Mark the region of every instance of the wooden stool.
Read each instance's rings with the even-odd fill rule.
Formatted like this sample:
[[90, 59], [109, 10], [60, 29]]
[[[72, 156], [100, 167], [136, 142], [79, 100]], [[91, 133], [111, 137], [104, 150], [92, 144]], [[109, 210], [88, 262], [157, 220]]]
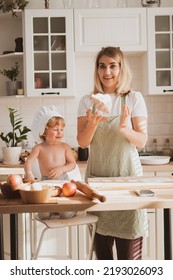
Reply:
[[[91, 239], [90, 241], [90, 245], [88, 259], [92, 259], [94, 243], [94, 240], [96, 228], [96, 223], [98, 219], [98, 217], [94, 215], [92, 215], [85, 213], [77, 213], [75, 217], [65, 219], [61, 219], [57, 217], [46, 219], [40, 219], [38, 215], [36, 214], [31, 222], [36, 221], [41, 223], [45, 225], [45, 227], [42, 231], [39, 239], [37, 248], [34, 248], [33, 243], [34, 238], [35, 238], [34, 234], [35, 234], [31, 227], [31, 252], [33, 252], [31, 259], [37, 259], [42, 245], [44, 236], [47, 231], [47, 230], [54, 229], [77, 226], [78, 229], [80, 227], [78, 226], [87, 225], [88, 227]], [[77, 245], [79, 249], [79, 238], [77, 238]], [[79, 255], [78, 258], [79, 260]]]

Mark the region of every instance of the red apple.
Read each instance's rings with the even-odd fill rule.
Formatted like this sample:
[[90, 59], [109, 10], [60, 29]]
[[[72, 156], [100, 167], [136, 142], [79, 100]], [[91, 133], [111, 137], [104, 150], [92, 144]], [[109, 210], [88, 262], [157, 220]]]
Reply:
[[17, 174], [13, 174], [9, 175], [7, 179], [7, 183], [11, 186], [13, 190], [16, 190], [20, 188], [21, 186], [22, 184], [23, 186], [23, 181], [21, 176]]
[[77, 191], [77, 187], [74, 183], [70, 182], [67, 182], [63, 184], [62, 188], [62, 192], [64, 196], [69, 197], [75, 195], [76, 191]]

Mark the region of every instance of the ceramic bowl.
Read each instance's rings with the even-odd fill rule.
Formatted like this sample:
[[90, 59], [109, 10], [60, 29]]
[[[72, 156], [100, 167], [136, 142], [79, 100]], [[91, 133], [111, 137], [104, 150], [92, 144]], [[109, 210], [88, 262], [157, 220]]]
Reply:
[[32, 185], [28, 186], [23, 187], [19, 190], [21, 198], [24, 204], [25, 203], [44, 203], [48, 202], [50, 197], [51, 197], [51, 191], [52, 191], [50, 187], [48, 186], [42, 186], [41, 188], [37, 187], [37, 189], [32, 188]]

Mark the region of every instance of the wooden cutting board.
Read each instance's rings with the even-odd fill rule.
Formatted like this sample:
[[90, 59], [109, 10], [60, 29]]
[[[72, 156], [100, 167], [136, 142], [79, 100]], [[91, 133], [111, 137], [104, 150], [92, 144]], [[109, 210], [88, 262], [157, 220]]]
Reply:
[[173, 178], [172, 176], [166, 177], [160, 177], [156, 176], [154, 177], [118, 177], [106, 178], [108, 177], [102, 178], [104, 177], [98, 178], [90, 178], [89, 181], [89, 185], [94, 188], [101, 191], [112, 190], [126, 190], [147, 189], [156, 189], [173, 188]]

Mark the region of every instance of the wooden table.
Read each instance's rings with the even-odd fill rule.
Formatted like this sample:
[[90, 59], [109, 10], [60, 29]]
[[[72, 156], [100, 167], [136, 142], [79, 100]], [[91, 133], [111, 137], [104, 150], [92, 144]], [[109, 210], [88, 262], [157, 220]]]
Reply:
[[[143, 177], [136, 178], [129, 178], [130, 181], [127, 182], [127, 178], [121, 178], [122, 181], [120, 183], [120, 178], [99, 178], [90, 180], [90, 185], [95, 188], [99, 190], [99, 192], [107, 197], [107, 201], [103, 203], [97, 200], [91, 200], [79, 192], [74, 197], [68, 198], [61, 197], [59, 198], [51, 198], [48, 203], [40, 204], [23, 204], [21, 199], [4, 199], [2, 195], [0, 197], [0, 214], [14, 214], [15, 216], [19, 213], [51, 212], [68, 211], [82, 211], [87, 210], [87, 212], [94, 211], [101, 211], [124, 210], [134, 209], [163, 208], [173, 208], [173, 177], [167, 177], [161, 178], [157, 177], [157, 179], [154, 183], [154, 177], [149, 178]], [[155, 190], [156, 196], [152, 197], [140, 197], [135, 194], [135, 190], [142, 188], [150, 189]], [[14, 232], [16, 229], [14, 220], [13, 228], [12, 225], [10, 230], [12, 235], [15, 235]], [[15, 251], [16, 247], [14, 240], [12, 240], [11, 245]], [[16, 260], [18, 258], [17, 254], [11, 257]]]
[[[11, 247], [11, 257], [15, 259], [18, 254], [18, 240], [17, 242], [18, 234], [18, 229], [17, 231], [18, 225], [18, 215], [16, 214], [10, 214], [10, 227], [13, 228], [13, 226], [16, 230], [11, 233], [10, 231], [10, 239], [12, 244], [14, 244]], [[0, 162], [0, 175], [19, 174], [23, 176], [24, 174], [24, 166], [23, 164], [17, 165], [7, 165]], [[3, 253], [2, 252], [4, 251], [3, 242], [3, 238], [2, 234], [3, 230], [3, 217], [1, 213], [0, 216], [0, 259], [4, 258], [3, 257]], [[14, 251], [13, 249], [14, 247]]]

